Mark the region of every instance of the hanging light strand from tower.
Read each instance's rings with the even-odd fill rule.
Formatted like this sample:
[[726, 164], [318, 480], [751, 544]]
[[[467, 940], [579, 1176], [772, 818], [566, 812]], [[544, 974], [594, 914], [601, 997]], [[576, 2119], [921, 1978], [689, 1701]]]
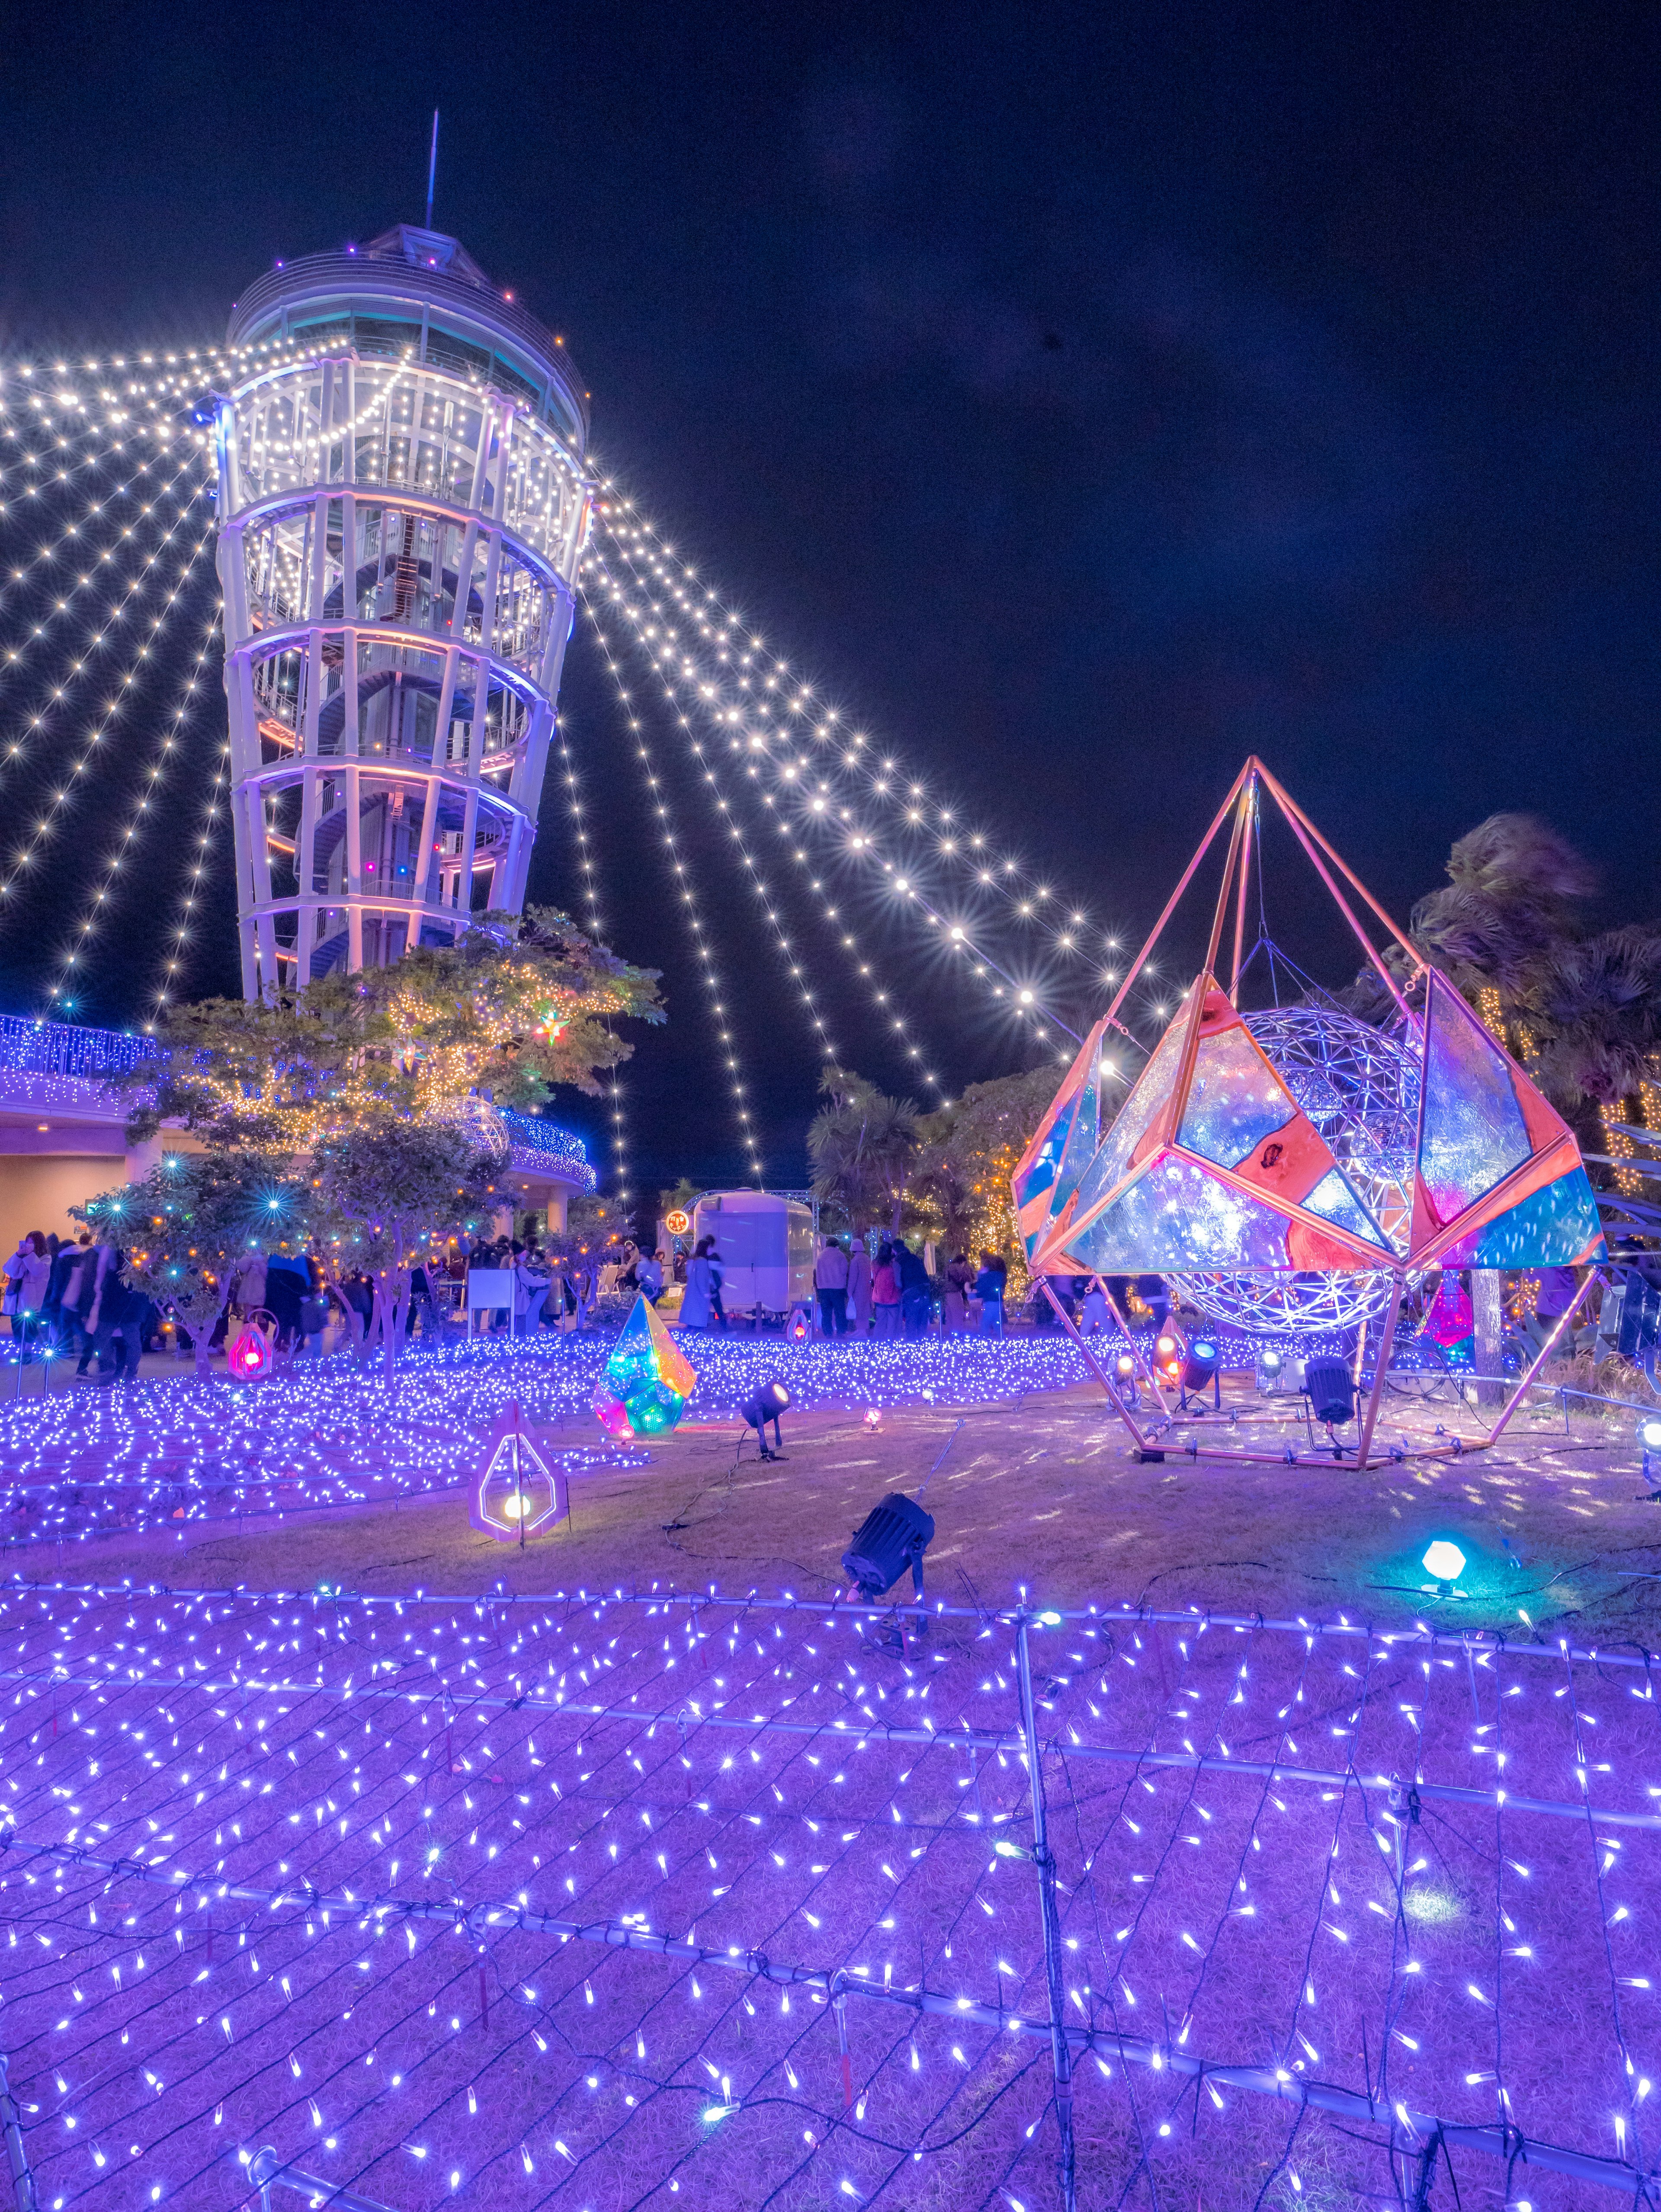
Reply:
[[[675, 636], [621, 585], [599, 554], [590, 552], [588, 574], [627, 622], [624, 632], [651, 665], [677, 705], [691, 704], [754, 779], [764, 776], [774, 787], [763, 803], [785, 808], [776, 823], [779, 835], [804, 839], [810, 823], [818, 831], [835, 830], [824, 844], [821, 864], [856, 872], [883, 893], [921, 912], [939, 939], [1039, 1042], [1074, 1032], [1042, 1004], [1041, 989], [1007, 968], [987, 947], [971, 916], [938, 908], [904, 862], [887, 859], [878, 834], [850, 818], [851, 809], [834, 810], [824, 793], [798, 781], [800, 763], [787, 757], [782, 766], [770, 750], [771, 740], [753, 729], [734, 737], [730, 724], [738, 718], [719, 688], [674, 656]], [[839, 910], [826, 900], [824, 912], [834, 923], [842, 920]], [[890, 992], [873, 987], [877, 1003], [887, 1006]], [[799, 866], [809, 866], [808, 856], [798, 845], [794, 854]], [[922, 1056], [908, 1045], [908, 1057]], [[849, 943], [845, 926], [839, 933]]]
[[[45, 811], [28, 835], [27, 842], [14, 852], [12, 869], [0, 878], [0, 900], [9, 899], [23, 874], [33, 864], [76, 796], [86, 788], [86, 774], [125, 707], [132, 687], [155, 648], [162, 642], [169, 617], [179, 600], [197, 562], [215, 541], [211, 529], [196, 542], [161, 614], [153, 618], [148, 634], [137, 646], [113, 697], [106, 701], [100, 720], [87, 732], [81, 755], [64, 776]], [[164, 536], [164, 544], [179, 526], [176, 524]]]
[[[681, 672], [716, 720], [782, 744], [838, 800], [855, 791], [898, 817], [898, 826], [930, 842], [932, 861], [944, 860], [967, 877], [977, 891], [1002, 900], [1018, 921], [1044, 931], [1056, 951], [1098, 971], [1100, 981], [1115, 981], [1120, 938], [1066, 903], [1015, 858], [996, 859], [992, 839], [959, 822], [955, 810], [939, 805], [891, 755], [879, 755], [860, 733], [850, 738], [835, 710], [814, 706], [819, 723], [796, 738], [791, 724], [806, 714], [813, 692], [792, 677], [788, 664], [764, 653], [764, 641], [746, 630], [609, 483], [608, 498], [597, 506], [597, 526], [647, 604], [633, 611], [660, 641], [669, 629], [662, 608], [649, 604], [653, 589], [670, 593], [681, 622], [692, 624], [696, 638], [678, 631], [672, 641], [682, 655]], [[837, 827], [839, 807], [828, 803], [814, 828], [821, 835]], [[648, 578], [648, 562], [660, 572]]]
[[[203, 702], [198, 698], [204, 664], [209, 660], [220, 625], [220, 609], [216, 599], [200, 647], [193, 657], [186, 681], [143, 776], [126, 826], [109, 856], [97, 885], [82, 915], [48, 995], [54, 1007], [69, 995], [68, 986], [84, 974], [90, 942], [107, 920], [109, 906], [118, 887], [118, 878], [145, 825], [155, 822], [155, 810], [165, 796], [165, 781], [181, 740], [186, 717]], [[168, 601], [171, 607], [186, 586], [181, 583]], [[212, 540], [205, 537], [196, 550], [204, 550]]]
[[658, 821], [702, 980], [704, 984], [727, 1073], [747, 1171], [760, 1187], [764, 1176], [764, 1163], [731, 1026], [732, 1017], [700, 914], [689, 869], [682, 858], [675, 830], [654, 767], [642, 718], [624, 682], [624, 673], [608, 632], [596, 621], [595, 629], [622, 713], [636, 745], [652, 806]]

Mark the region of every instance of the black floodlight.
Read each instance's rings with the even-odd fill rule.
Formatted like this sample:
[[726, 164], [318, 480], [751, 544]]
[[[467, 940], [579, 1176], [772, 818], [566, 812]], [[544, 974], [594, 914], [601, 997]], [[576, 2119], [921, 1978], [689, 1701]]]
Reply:
[[[739, 1410], [741, 1418], [757, 1431], [762, 1460], [770, 1461], [782, 1455], [778, 1418], [792, 1401], [788, 1389], [777, 1380], [768, 1380], [758, 1385], [750, 1399]], [[766, 1443], [765, 1425], [770, 1419], [773, 1427], [774, 1447], [770, 1451]]]
[[1354, 1383], [1347, 1361], [1335, 1356], [1318, 1356], [1305, 1361], [1304, 1386], [1314, 1419], [1329, 1426], [1349, 1422], [1354, 1416]]
[[1189, 1344], [1182, 1373], [1182, 1386], [1185, 1393], [1197, 1391], [1210, 1383], [1220, 1365], [1220, 1348], [1215, 1340], [1204, 1335], [1196, 1335]]
[[866, 1598], [879, 1597], [889, 1590], [910, 1565], [917, 1601], [923, 1599], [922, 1555], [935, 1533], [935, 1521], [917, 1504], [900, 1492], [885, 1495], [857, 1530], [842, 1563], [845, 1571]]

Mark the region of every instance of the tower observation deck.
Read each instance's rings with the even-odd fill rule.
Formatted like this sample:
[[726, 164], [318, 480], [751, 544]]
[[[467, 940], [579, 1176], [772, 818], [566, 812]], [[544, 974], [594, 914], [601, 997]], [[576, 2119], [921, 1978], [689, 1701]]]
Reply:
[[234, 349], [271, 343], [277, 366], [251, 369], [218, 405], [217, 457], [237, 897], [244, 992], [392, 962], [412, 945], [452, 943], [475, 911], [521, 908], [589, 504], [585, 395], [561, 343], [496, 287], [453, 238], [402, 224], [361, 246], [277, 265], [236, 302], [227, 336]]

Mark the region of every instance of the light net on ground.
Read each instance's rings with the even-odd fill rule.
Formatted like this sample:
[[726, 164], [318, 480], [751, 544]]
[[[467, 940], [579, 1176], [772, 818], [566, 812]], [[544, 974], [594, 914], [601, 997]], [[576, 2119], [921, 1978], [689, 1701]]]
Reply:
[[[939, 1608], [921, 1638], [884, 1610], [800, 1601], [566, 1594], [478, 1600], [67, 1587], [15, 1588], [0, 1601], [4, 1822], [0, 2027], [21, 2156], [42, 2207], [221, 2206], [316, 2195], [408, 2212], [466, 2206], [1050, 2206], [1063, 2201], [1063, 2120], [1071, 2123], [1080, 2204], [1392, 2203], [1450, 2165], [1468, 2202], [1518, 2202], [1542, 2164], [1548, 2204], [1652, 2200], [1658, 1979], [1639, 1901], [1661, 1831], [1656, 1708], [1647, 1662], [1396, 1634], [1123, 1614], [997, 1616]], [[1047, 1966], [1060, 1999], [1072, 2096], [1058, 2094]], [[1036, 1844], [1028, 1771], [1036, 1742], [1052, 1861]], [[1033, 1690], [1030, 1734], [1018, 1691], [1024, 1644]], [[1056, 1942], [1047, 1962], [1042, 1903], [1053, 1879]]]

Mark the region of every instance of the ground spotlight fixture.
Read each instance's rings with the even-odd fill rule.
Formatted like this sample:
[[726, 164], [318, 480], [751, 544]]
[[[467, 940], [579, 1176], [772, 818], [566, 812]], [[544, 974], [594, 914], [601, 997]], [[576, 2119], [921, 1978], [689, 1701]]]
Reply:
[[[1642, 1452], [1642, 1474], [1646, 1481], [1656, 1483], [1661, 1476], [1661, 1416], [1650, 1415], [1641, 1419], [1638, 1427], [1638, 1436]], [[1661, 1488], [1656, 1488], [1647, 1494], [1652, 1498], [1661, 1499]]]
[[1286, 1363], [1282, 1353], [1272, 1345], [1259, 1345], [1256, 1362], [1256, 1379], [1258, 1394], [1264, 1395], [1276, 1395], [1286, 1386]]
[[1457, 1544], [1448, 1539], [1438, 1537], [1429, 1544], [1422, 1556], [1421, 1563], [1426, 1571], [1436, 1583], [1439, 1595], [1447, 1598], [1457, 1595], [1454, 1586], [1467, 1563], [1466, 1556]]
[[1329, 1426], [1349, 1422], [1354, 1417], [1354, 1395], [1353, 1380], [1347, 1361], [1335, 1356], [1317, 1356], [1305, 1361], [1303, 1389], [1308, 1397], [1313, 1419]]
[[1187, 1354], [1187, 1347], [1180, 1332], [1168, 1328], [1159, 1332], [1154, 1345], [1154, 1364], [1159, 1373], [1171, 1382], [1179, 1382]]
[[[771, 1379], [759, 1384], [749, 1400], [739, 1408], [740, 1417], [757, 1431], [762, 1459], [766, 1462], [782, 1456], [779, 1416], [791, 1403], [789, 1390], [781, 1382]], [[769, 1420], [773, 1425], [774, 1448], [769, 1450], [765, 1431]]]
[[843, 1568], [864, 1598], [881, 1597], [910, 1566], [916, 1599], [920, 1604], [924, 1594], [922, 1558], [936, 1528], [934, 1520], [916, 1503], [901, 1492], [891, 1492], [868, 1514], [842, 1559]]
[[1119, 1392], [1125, 1404], [1134, 1409], [1139, 1405], [1137, 1361], [1129, 1352], [1119, 1353], [1115, 1363], [1115, 1374]]
[[1183, 1356], [1180, 1379], [1184, 1407], [1190, 1394], [1201, 1392], [1210, 1383], [1213, 1387], [1215, 1405], [1220, 1410], [1220, 1346], [1214, 1338], [1202, 1334], [1191, 1340]]

